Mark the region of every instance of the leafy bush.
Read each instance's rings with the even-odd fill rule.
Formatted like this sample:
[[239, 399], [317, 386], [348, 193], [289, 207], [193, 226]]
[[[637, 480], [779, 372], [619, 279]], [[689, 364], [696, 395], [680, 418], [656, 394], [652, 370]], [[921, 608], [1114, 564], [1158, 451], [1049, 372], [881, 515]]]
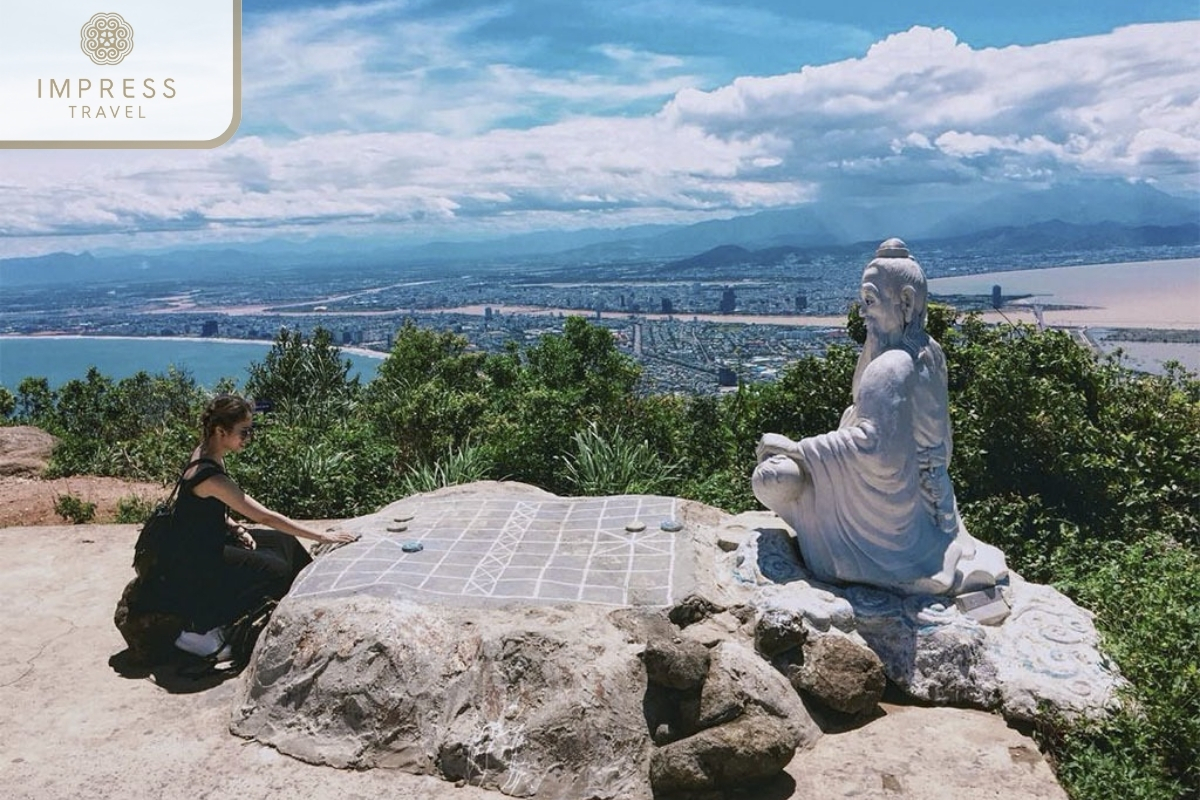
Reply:
[[0, 387], [0, 418], [6, 418], [10, 417], [15, 413], [17, 405], [16, 397], [5, 387]]
[[229, 471], [243, 489], [259, 501], [290, 516], [313, 519], [350, 517], [365, 514], [396, 498], [398, 477], [393, 465], [393, 453], [374, 439], [368, 426], [360, 420], [350, 418], [323, 428], [311, 429], [260, 418], [253, 443], [242, 452], [226, 457]]
[[658, 453], [644, 440], [638, 441], [624, 434], [619, 427], [603, 436], [594, 424], [573, 436], [574, 452], [561, 457], [566, 479], [576, 493], [589, 496], [612, 494], [652, 494], [668, 491], [678, 467], [675, 463], [664, 463]]
[[299, 331], [280, 330], [271, 349], [262, 361], [251, 364], [244, 394], [254, 399], [271, 403], [273, 415], [294, 424], [309, 427], [318, 427], [347, 412], [359, 391], [358, 377], [349, 378], [352, 362], [343, 358], [329, 331], [318, 326], [309, 339]]
[[155, 507], [155, 502], [148, 498], [136, 495], [130, 495], [119, 498], [117, 502], [115, 522], [119, 524], [140, 524], [145, 522]]
[[52, 476], [83, 474], [118, 476], [144, 480], [174, 479], [181, 455], [194, 443], [196, 422], [207, 396], [188, 373], [172, 369], [154, 376], [142, 371], [117, 383], [92, 367], [82, 379], [69, 380], [55, 393], [49, 393], [42, 378], [22, 381], [18, 406], [38, 409], [32, 421], [59, 437], [47, 471]]
[[94, 502], [86, 501], [69, 493], [56, 496], [54, 511], [65, 520], [74, 524], [86, 524], [91, 522], [95, 516], [96, 506]]

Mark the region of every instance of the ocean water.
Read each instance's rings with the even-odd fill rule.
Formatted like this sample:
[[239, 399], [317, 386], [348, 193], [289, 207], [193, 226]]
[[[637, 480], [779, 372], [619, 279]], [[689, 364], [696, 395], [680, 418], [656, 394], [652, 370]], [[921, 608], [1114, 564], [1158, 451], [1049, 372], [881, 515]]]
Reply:
[[[264, 342], [234, 342], [223, 340], [102, 337], [6, 337], [0, 337], [0, 384], [14, 392], [22, 379], [29, 376], [46, 377], [53, 389], [74, 378], [83, 378], [90, 366], [95, 366], [105, 375], [116, 380], [144, 371], [151, 373], [165, 372], [171, 365], [188, 371], [199, 384], [210, 388], [223, 377], [232, 377], [241, 387], [249, 377], [248, 368], [251, 363], [264, 360], [272, 345]], [[358, 374], [363, 383], [373, 378], [382, 359], [342, 351], [344, 357], [352, 361], [351, 375]]]

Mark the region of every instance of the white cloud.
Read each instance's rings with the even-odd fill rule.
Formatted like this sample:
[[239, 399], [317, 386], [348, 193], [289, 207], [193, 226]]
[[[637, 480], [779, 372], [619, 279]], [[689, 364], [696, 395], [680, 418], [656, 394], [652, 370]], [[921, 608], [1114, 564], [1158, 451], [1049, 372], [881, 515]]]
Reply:
[[[793, 139], [798, 149], [784, 167], [797, 177], [823, 183], [832, 182], [848, 157], [860, 165], [872, 157], [881, 173], [900, 165], [893, 157], [935, 143], [942, 156], [985, 180], [1009, 177], [1044, 161], [1062, 174], [1075, 173], [1160, 181], [1182, 187], [1197, 171], [1196, 147], [1200, 139], [1200, 96], [1194, 78], [1200, 71], [1200, 54], [1193, 43], [1200, 37], [1200, 22], [1126, 27], [1110, 34], [1025, 47], [974, 50], [943, 29], [914, 28], [873, 45], [864, 58], [815, 67], [779, 77], [741, 79], [713, 92], [683, 91], [667, 106], [662, 115], [673, 123], [694, 125], [728, 137], [768, 133]], [[931, 174], [951, 165], [925, 159]]]
[[607, 64], [603, 70], [570, 69], [551, 72], [520, 65], [531, 43], [499, 44], [478, 34], [480, 27], [504, 17], [510, 11], [504, 5], [492, 5], [445, 16], [417, 19], [406, 13], [407, 3], [395, 0], [359, 6], [352, 5], [273, 14], [259, 19], [246, 34], [245, 101], [247, 128], [266, 135], [281, 127], [296, 135], [345, 130], [424, 130], [456, 135], [478, 133], [518, 118], [548, 121], [568, 113], [609, 113], [639, 100], [660, 103], [683, 87], [697, 85], [698, 77], [687, 73], [680, 58], [608, 43], [588, 48]]
[[[683, 88], [655, 115], [568, 115], [553, 123], [521, 128], [480, 128], [545, 96], [590, 107], [644, 98], [666, 89], [674, 61], [616, 45], [602, 48], [602, 56], [628, 69], [615, 78], [543, 73], [502, 61], [484, 63], [450, 99], [425, 95], [425, 78], [408, 68], [380, 73], [389, 101], [354, 99], [378, 54], [373, 43], [338, 54], [325, 45], [337, 39], [335, 25], [324, 39], [311, 19], [293, 29], [264, 29], [259, 35], [278, 37], [277, 61], [257, 71], [254, 112], [289, 102], [327, 103], [326, 113], [361, 124], [369, 116], [420, 114], [421, 126], [360, 132], [322, 129], [297, 137], [243, 135], [214, 151], [0, 153], [0, 236], [27, 237], [163, 231], [155, 237], [240, 236], [240, 231], [345, 230], [360, 227], [411, 235], [680, 221], [801, 203], [819, 196], [902, 188], [930, 200], [944, 186], [1094, 176], [1155, 181], [1168, 188], [1195, 185], [1200, 153], [1199, 22], [1128, 27], [1104, 35], [1033, 46], [975, 50], [947, 31], [918, 28], [886, 38], [858, 58], [773, 77], [742, 78], [711, 92]], [[461, 20], [423, 43], [447, 65], [457, 58], [453, 32], [474, 22]], [[332, 63], [345, 67], [351, 100], [334, 90]], [[312, 82], [315, 101], [279, 90]]]

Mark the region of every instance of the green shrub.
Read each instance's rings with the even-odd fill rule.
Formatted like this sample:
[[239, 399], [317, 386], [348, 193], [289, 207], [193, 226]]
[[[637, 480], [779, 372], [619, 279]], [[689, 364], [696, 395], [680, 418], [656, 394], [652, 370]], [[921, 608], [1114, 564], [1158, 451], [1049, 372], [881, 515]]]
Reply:
[[137, 524], [144, 523], [157, 504], [151, 499], [136, 495], [129, 495], [119, 498], [117, 502], [115, 522], [119, 524]]
[[6, 420], [15, 413], [17, 405], [16, 397], [5, 387], [0, 387], [0, 417]]
[[246, 449], [226, 458], [230, 474], [248, 494], [270, 507], [290, 516], [312, 519], [343, 518], [367, 514], [398, 496], [398, 474], [394, 467], [394, 452], [374, 438], [368, 423], [351, 415], [335, 423], [313, 429], [274, 420], [268, 415], [259, 415], [255, 439]]
[[482, 447], [470, 446], [451, 449], [441, 458], [431, 463], [423, 463], [410, 466], [400, 482], [401, 490], [406, 496], [431, 491], [448, 486], [459, 485], [487, 479], [493, 467], [490, 456]]
[[74, 524], [88, 524], [94, 519], [96, 508], [95, 503], [84, 500], [68, 493], [56, 496], [54, 511], [65, 520]]
[[606, 435], [601, 433], [593, 423], [586, 430], [576, 433], [572, 438], [574, 449], [572, 453], [560, 457], [566, 480], [576, 493], [589, 496], [616, 494], [651, 494], [669, 491], [678, 467], [676, 463], [665, 463], [657, 452], [644, 440], [638, 441], [624, 434], [618, 426]]

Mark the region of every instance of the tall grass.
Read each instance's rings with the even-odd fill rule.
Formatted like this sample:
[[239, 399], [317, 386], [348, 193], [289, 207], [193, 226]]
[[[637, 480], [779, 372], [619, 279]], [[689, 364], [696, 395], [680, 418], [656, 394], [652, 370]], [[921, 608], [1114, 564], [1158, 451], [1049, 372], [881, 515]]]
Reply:
[[646, 440], [637, 440], [623, 433], [618, 426], [607, 435], [602, 434], [593, 422], [586, 430], [578, 432], [572, 437], [574, 452], [560, 456], [568, 483], [581, 495], [636, 494], [651, 494], [669, 491], [676, 477], [678, 464], [665, 462]]
[[410, 465], [401, 482], [401, 489], [405, 495], [427, 492], [448, 486], [459, 485], [487, 479], [493, 468], [492, 460], [488, 452], [482, 447], [469, 445], [462, 448], [449, 448], [444, 456], [432, 462], [427, 462]]

